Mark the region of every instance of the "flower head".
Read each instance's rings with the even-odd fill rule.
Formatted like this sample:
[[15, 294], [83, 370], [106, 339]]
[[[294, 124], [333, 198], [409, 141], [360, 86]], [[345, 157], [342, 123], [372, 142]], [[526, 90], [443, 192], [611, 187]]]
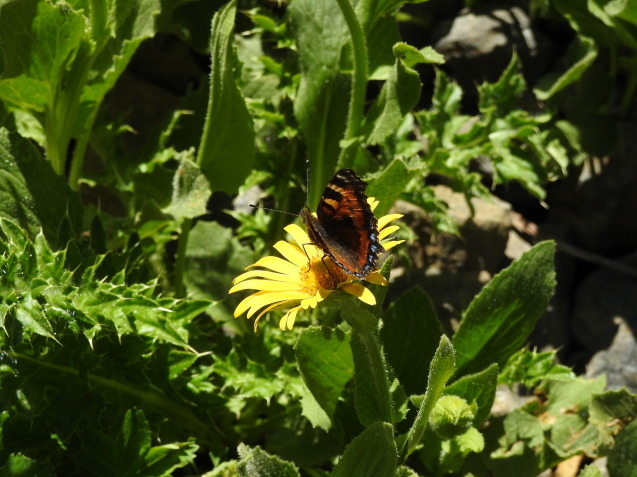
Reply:
[[[235, 278], [229, 293], [250, 289], [257, 291], [240, 302], [233, 313], [236, 318], [247, 311], [247, 317], [251, 318], [258, 311], [254, 325], [255, 331], [261, 316], [270, 311], [280, 309], [289, 309], [278, 323], [281, 329], [292, 329], [298, 312], [310, 308], [314, 308], [332, 293], [340, 289], [371, 305], [376, 303], [375, 298], [371, 291], [354, 277], [348, 274], [339, 267], [317, 247], [313, 245], [307, 233], [299, 226], [292, 224], [284, 228], [292, 236], [293, 242], [280, 241], [273, 246], [284, 257], [266, 256], [247, 268], [260, 267], [246, 272]], [[401, 240], [384, 240], [399, 228], [395, 225], [386, 227], [388, 223], [403, 216], [398, 214], [381, 217], [378, 221], [379, 236], [383, 247], [387, 250], [404, 241]], [[386, 285], [386, 280], [377, 270], [366, 276], [366, 281], [381, 285]], [[379, 201], [368, 199], [373, 211]]]

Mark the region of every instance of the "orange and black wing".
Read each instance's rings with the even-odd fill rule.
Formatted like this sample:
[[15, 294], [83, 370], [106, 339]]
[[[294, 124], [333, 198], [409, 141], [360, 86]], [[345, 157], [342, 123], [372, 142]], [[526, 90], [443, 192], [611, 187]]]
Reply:
[[325, 188], [317, 209], [317, 219], [309, 219], [312, 238], [340, 267], [350, 274], [362, 279], [373, 270], [381, 248], [378, 236], [377, 221], [370, 208], [364, 191], [367, 185], [352, 169], [342, 169], [337, 172]]

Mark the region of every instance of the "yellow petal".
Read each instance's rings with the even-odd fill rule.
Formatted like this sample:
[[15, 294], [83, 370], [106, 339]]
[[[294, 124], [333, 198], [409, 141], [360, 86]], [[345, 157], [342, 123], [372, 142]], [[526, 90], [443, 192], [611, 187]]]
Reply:
[[296, 246], [290, 243], [283, 241], [279, 241], [273, 247], [286, 259], [295, 265], [301, 268], [308, 268], [308, 258], [304, 252]]
[[301, 250], [310, 258], [315, 257], [322, 256], [323, 254], [313, 243], [305, 231], [295, 224], [291, 224], [284, 228], [292, 237]]
[[279, 257], [271, 256], [267, 256], [260, 259], [254, 264], [247, 267], [250, 268], [258, 266], [266, 268], [271, 270], [277, 272], [290, 275], [298, 274], [299, 268], [293, 264]]
[[252, 300], [249, 302], [250, 308], [247, 314], [248, 318], [261, 308], [268, 305], [275, 303], [281, 304], [290, 301], [290, 302], [307, 298], [307, 293], [286, 291], [282, 292], [269, 292], [261, 294], [255, 294], [251, 295]]
[[382, 229], [379, 233], [379, 239], [381, 240], [390, 235], [401, 228], [397, 225], [391, 225], [393, 226], [386, 227]]
[[249, 296], [245, 298], [239, 303], [235, 309], [234, 314], [235, 318], [242, 314], [252, 306], [252, 302], [258, 297], [268, 292], [259, 292]]
[[264, 280], [254, 279], [250, 279], [241, 282], [233, 286], [229, 291], [229, 293], [233, 293], [237, 291], [251, 289], [261, 291], [287, 291], [285, 290], [293, 291], [298, 290], [299, 284], [297, 283], [281, 282], [263, 279]]
[[270, 311], [278, 305], [276, 302], [275, 304], [273, 304], [264, 309], [255, 319], [254, 324], [254, 329], [255, 333], [257, 331], [258, 323], [261, 317], [266, 313]]
[[295, 320], [297, 313], [301, 308], [300, 306], [291, 309], [284, 315], [280, 321], [280, 329], [285, 330], [286, 328], [292, 331]]
[[393, 241], [390, 241], [382, 243], [381, 244], [382, 247], [387, 251], [396, 246], [406, 241], [404, 240], [397, 240]]
[[368, 197], [367, 200], [368, 204], [369, 204], [372, 211], [373, 212], [378, 205], [379, 203], [380, 202], [373, 197]]
[[305, 298], [307, 299], [302, 300], [300, 304], [303, 309], [314, 308], [315, 308], [320, 300], [317, 297], [318, 293], [317, 295], [311, 297]]
[[375, 305], [376, 303], [375, 297], [371, 291], [359, 283], [345, 284], [341, 288], [352, 295], [356, 297], [365, 303], [371, 305]]
[[384, 228], [388, 223], [392, 221], [400, 218], [404, 216], [401, 214], [390, 214], [382, 217], [378, 219], [378, 229], [380, 230]]
[[372, 272], [364, 279], [367, 281], [371, 283], [382, 286], [387, 286], [387, 281], [384, 276], [377, 272]]
[[266, 271], [264, 270], [254, 270], [246, 272], [240, 275], [233, 280], [233, 284], [235, 284], [253, 277], [258, 277], [266, 279], [275, 281], [288, 282], [294, 282], [299, 283], [299, 277], [298, 270], [299, 269], [295, 268], [296, 272], [292, 275], [285, 274]]

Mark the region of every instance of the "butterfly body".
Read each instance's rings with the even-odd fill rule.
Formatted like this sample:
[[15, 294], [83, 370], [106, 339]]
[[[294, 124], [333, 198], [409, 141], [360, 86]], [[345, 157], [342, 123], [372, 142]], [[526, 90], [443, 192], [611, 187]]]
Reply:
[[341, 169], [333, 176], [322, 194], [315, 217], [306, 206], [301, 214], [302, 219], [307, 228], [310, 239], [344, 271], [360, 279], [364, 279], [373, 270], [381, 248], [376, 219], [364, 193], [367, 185], [352, 169]]

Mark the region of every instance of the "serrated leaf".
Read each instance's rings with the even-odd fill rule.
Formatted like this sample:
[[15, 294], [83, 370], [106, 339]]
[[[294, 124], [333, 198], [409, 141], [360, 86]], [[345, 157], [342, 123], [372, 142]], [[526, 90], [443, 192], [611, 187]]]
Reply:
[[427, 294], [418, 287], [414, 287], [401, 295], [398, 299], [391, 303], [383, 315], [383, 326], [381, 330], [381, 337], [387, 357], [389, 363], [408, 394], [424, 393], [427, 384], [428, 366], [437, 348], [442, 331], [432, 303]]
[[273, 476], [280, 477], [300, 477], [298, 470], [294, 464], [283, 460], [275, 456], [273, 456], [262, 450], [259, 446], [251, 447], [241, 444], [238, 449], [239, 455], [241, 459], [236, 465], [237, 473], [239, 477], [269, 477]]
[[353, 439], [351, 443], [346, 447], [342, 457], [339, 461], [331, 475], [335, 477], [393, 476], [397, 468], [396, 448], [393, 436], [393, 427], [386, 423], [375, 423]]
[[211, 53], [211, 72], [209, 101], [203, 133], [197, 156], [197, 162], [213, 189], [232, 193], [236, 192], [251, 171], [256, 149], [254, 139], [255, 135], [252, 120], [241, 92], [236, 83], [234, 68], [236, 61], [232, 47], [236, 7], [236, 0], [231, 0], [223, 8], [216, 12], [212, 20], [210, 49]]
[[541, 381], [547, 379], [554, 380], [571, 380], [576, 376], [571, 369], [562, 365], [556, 364], [556, 351], [552, 352], [539, 353], [525, 349], [513, 355], [508, 361], [499, 377], [500, 383], [512, 385], [516, 383], [520, 383], [529, 388], [533, 388]]
[[553, 260], [555, 246], [554, 242], [546, 241], [536, 245], [506, 269], [496, 275], [481, 291], [471, 303], [464, 313], [459, 327], [453, 337], [453, 341], [457, 354], [458, 374], [462, 375], [481, 370], [493, 363], [502, 364], [521, 347], [547, 306], [555, 285], [555, 274]]
[[354, 375], [354, 364], [348, 335], [339, 330], [333, 330], [326, 328], [313, 328], [303, 330], [295, 347], [297, 362], [302, 376], [306, 384], [329, 418], [333, 416], [337, 402], [345, 386]]
[[30, 297], [25, 297], [25, 299], [16, 306], [14, 308], [15, 317], [23, 326], [26, 331], [50, 338], [55, 339], [55, 338], [51, 324], [47, 318], [42, 307], [38, 301]]

